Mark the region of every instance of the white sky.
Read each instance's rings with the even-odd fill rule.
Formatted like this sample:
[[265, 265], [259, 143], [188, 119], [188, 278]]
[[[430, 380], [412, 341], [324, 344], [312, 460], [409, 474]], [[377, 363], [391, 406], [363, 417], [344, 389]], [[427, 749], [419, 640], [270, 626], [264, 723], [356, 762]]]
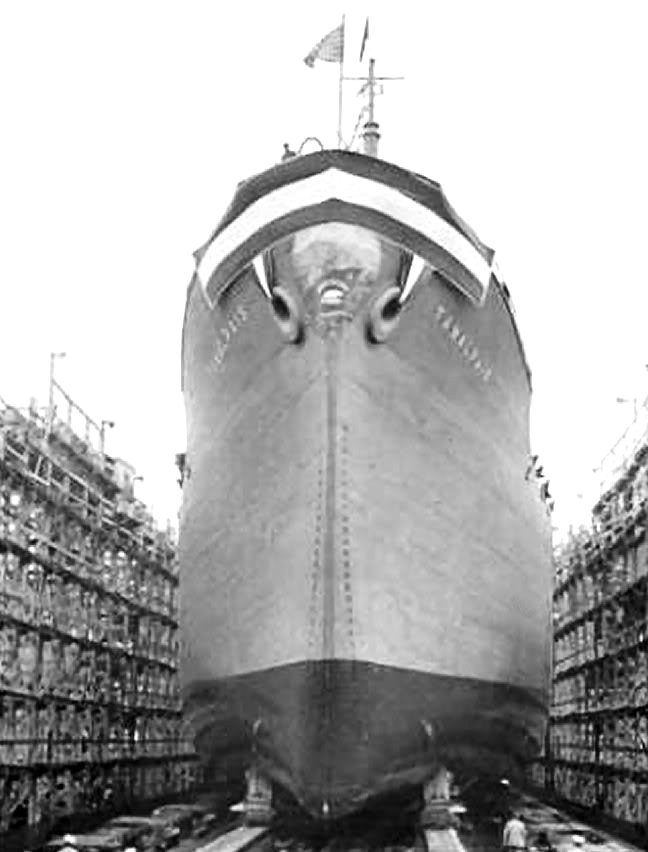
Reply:
[[[0, 395], [19, 405], [34, 396], [46, 402], [49, 351], [67, 351], [57, 368], [60, 381], [96, 419], [116, 419], [106, 449], [134, 463], [144, 478], [137, 491], [162, 520], [175, 515], [179, 498], [172, 457], [184, 448], [184, 415], [180, 390], [180, 336], [185, 293], [193, 266], [192, 253], [216, 226], [237, 181], [276, 162], [286, 140], [296, 148], [308, 134], [334, 145], [337, 107], [337, 66], [319, 62], [312, 71], [301, 61], [311, 47], [347, 13], [347, 73], [355, 75], [365, 12], [371, 12], [370, 54], [377, 58], [377, 73], [403, 75], [378, 101], [383, 157], [438, 179], [458, 211], [495, 250], [511, 290], [534, 378], [533, 443], [552, 481], [558, 526], [577, 519], [591, 493], [591, 470], [628, 422], [632, 406], [616, 404], [616, 397], [644, 397], [648, 390], [644, 336], [648, 304], [644, 252], [648, 190], [646, 102], [648, 4], [641, 2], [450, 0], [431, 2], [207, 2], [147, 0], [7, 2], [0, 5]], [[345, 136], [351, 135], [359, 107], [356, 83], [345, 84]]]

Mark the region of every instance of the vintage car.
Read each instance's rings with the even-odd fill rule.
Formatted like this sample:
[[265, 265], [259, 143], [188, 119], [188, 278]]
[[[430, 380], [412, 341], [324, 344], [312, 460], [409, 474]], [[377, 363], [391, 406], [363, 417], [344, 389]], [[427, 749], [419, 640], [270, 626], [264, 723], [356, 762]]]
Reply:
[[156, 817], [144, 816], [123, 815], [112, 819], [104, 826], [108, 828], [124, 829], [130, 832], [130, 838], [138, 852], [162, 852], [178, 842], [180, 834], [179, 829]]
[[119, 830], [109, 831], [102, 829], [92, 833], [69, 834], [53, 838], [40, 848], [37, 852], [126, 852], [133, 847], [125, 833]]
[[182, 836], [200, 836], [206, 833], [216, 824], [217, 816], [208, 806], [197, 804], [186, 804], [176, 803], [162, 806], [153, 811], [152, 816], [169, 820], [179, 827]]

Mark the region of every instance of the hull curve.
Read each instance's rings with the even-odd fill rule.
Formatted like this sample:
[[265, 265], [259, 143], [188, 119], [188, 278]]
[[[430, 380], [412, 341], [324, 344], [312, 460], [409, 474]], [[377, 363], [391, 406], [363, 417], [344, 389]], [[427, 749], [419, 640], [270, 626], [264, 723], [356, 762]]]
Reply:
[[548, 679], [551, 560], [549, 519], [536, 485], [527, 479], [530, 384], [514, 321], [502, 290], [493, 284], [478, 305], [443, 276], [424, 271], [381, 345], [373, 343], [366, 327], [377, 298], [408, 274], [402, 248], [362, 227], [343, 223], [332, 228], [320, 224], [281, 239], [263, 259], [271, 286], [278, 281], [303, 320], [303, 336], [297, 344], [285, 342], [285, 317], [275, 316], [259, 272], [248, 266], [213, 303], [195, 280], [188, 294], [183, 340], [183, 372], [189, 442], [180, 539], [184, 687], [188, 710], [196, 725], [198, 750], [213, 769], [227, 756], [243, 768], [253, 761], [312, 814], [342, 815], [360, 806], [368, 797], [425, 781], [442, 764], [512, 772], [542, 741]]

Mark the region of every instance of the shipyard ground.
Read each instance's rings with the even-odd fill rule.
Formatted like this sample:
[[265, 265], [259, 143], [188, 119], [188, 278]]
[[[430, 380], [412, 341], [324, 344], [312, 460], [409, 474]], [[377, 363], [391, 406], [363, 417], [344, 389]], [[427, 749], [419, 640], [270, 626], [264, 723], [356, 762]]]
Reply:
[[[215, 798], [207, 794], [196, 798], [200, 803], [213, 805], [213, 810], [220, 813], [219, 820], [209, 832], [200, 837], [186, 837], [169, 852], [501, 852], [502, 814], [492, 810], [472, 810], [462, 815], [457, 830], [421, 829], [409, 811], [399, 815], [394, 812], [360, 815], [336, 824], [310, 824], [285, 818], [276, 818], [269, 829], [245, 827], [241, 815], [224, 809], [222, 796]], [[648, 849], [648, 839], [637, 838], [634, 844], [533, 796], [521, 794], [510, 799], [509, 805], [514, 811], [523, 815], [528, 833], [527, 849], [531, 852], [551, 852], [537, 845], [538, 834], [544, 830], [554, 852], [638, 852], [641, 848]], [[6, 845], [2, 844], [2, 852], [24, 852], [41, 846]]]
[[[463, 816], [457, 830], [421, 830], [408, 818], [389, 822], [376, 816], [369, 820], [360, 818], [332, 828], [315, 831], [279, 820], [268, 830], [239, 828], [222, 834], [215, 840], [183, 848], [182, 852], [501, 852], [502, 815], [481, 813]], [[537, 843], [540, 832], [545, 832], [553, 852], [637, 852], [641, 848], [648, 848], [648, 844], [635, 845], [532, 796], [519, 794], [510, 803], [515, 811], [522, 814], [528, 831], [527, 849], [545, 852]]]
[[[288, 826], [266, 830], [238, 828], [198, 845], [182, 847], [182, 852], [384, 852], [487, 852], [501, 851], [501, 824], [494, 818], [472, 824], [466, 818], [458, 830], [396, 831], [384, 833], [379, 825], [365, 825], [362, 831], [360, 821], [356, 825], [356, 831], [344, 831], [340, 833], [300, 836], [287, 834]], [[554, 852], [634, 852], [641, 848], [592, 826], [530, 796], [521, 796], [517, 802], [516, 810], [523, 814], [528, 830], [528, 850], [538, 849], [536, 842], [539, 832], [545, 831]]]

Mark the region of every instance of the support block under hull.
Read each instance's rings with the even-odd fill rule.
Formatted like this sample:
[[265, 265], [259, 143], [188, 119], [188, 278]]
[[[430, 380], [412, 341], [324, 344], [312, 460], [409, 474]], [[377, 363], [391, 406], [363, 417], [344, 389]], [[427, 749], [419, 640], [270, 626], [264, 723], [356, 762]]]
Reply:
[[458, 772], [515, 775], [522, 761], [536, 752], [544, 714], [542, 700], [528, 691], [507, 685], [405, 670], [359, 661], [306, 661], [217, 681], [192, 684], [188, 692], [188, 712], [196, 724], [198, 753], [209, 757], [208, 773], [218, 774], [227, 766], [235, 777], [254, 761], [274, 783], [292, 795], [302, 807], [315, 816], [339, 817], [359, 808], [367, 799], [412, 785], [421, 785], [441, 763]]

